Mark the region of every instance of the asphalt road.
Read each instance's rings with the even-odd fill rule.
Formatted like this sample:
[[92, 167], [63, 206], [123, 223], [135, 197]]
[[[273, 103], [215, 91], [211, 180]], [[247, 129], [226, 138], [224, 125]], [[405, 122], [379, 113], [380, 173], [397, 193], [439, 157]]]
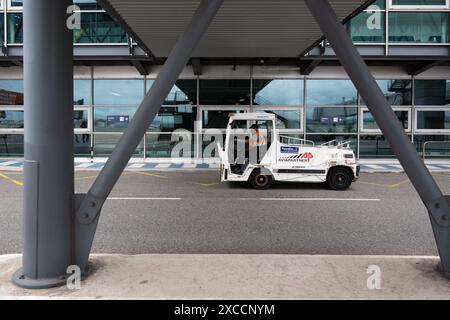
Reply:
[[[320, 185], [278, 184], [269, 191], [256, 191], [242, 184], [218, 184], [218, 173], [209, 171], [175, 172], [153, 172], [125, 172], [103, 209], [93, 249], [97, 253], [125, 253], [129, 254], [156, 253], [312, 254], [437, 255], [427, 212], [404, 174], [384, 173], [366, 174], [346, 192], [329, 191]], [[22, 177], [21, 173], [1, 172], [0, 177], [0, 254], [20, 252]], [[98, 172], [78, 172], [76, 176], [76, 192], [86, 192]], [[434, 174], [445, 194], [450, 194], [450, 174]]]

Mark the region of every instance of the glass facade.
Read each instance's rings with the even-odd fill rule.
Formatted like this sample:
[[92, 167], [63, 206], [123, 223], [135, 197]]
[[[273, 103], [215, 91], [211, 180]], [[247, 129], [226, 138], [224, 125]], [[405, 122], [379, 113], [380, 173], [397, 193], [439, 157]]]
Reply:
[[[253, 78], [249, 75], [239, 78], [225, 79], [219, 74], [205, 78], [180, 79], [172, 89], [135, 153], [135, 157], [164, 158], [174, 156], [196, 158], [216, 156], [215, 143], [222, 139], [230, 114], [245, 112], [264, 112], [276, 115], [276, 125], [281, 134], [307, 139], [319, 144], [336, 139], [350, 141], [359, 158], [393, 158], [392, 149], [382, 135], [369, 110], [349, 79], [314, 79], [307, 77], [292, 79], [257, 77]], [[90, 78], [74, 80], [74, 133], [75, 155], [86, 157], [105, 157], [110, 155], [115, 145], [132, 119], [145, 94], [151, 87], [154, 80], [144, 77], [113, 79], [106, 78], [98, 79], [91, 73]], [[363, 45], [423, 45], [449, 45], [449, 19], [450, 9], [448, 0], [377, 0], [372, 6], [348, 22], [348, 29], [354, 42]], [[378, 79], [377, 83], [392, 106], [399, 120], [419, 151], [429, 157], [450, 157], [450, 79], [415, 80], [411, 77], [401, 78], [392, 77], [392, 79]], [[22, 79], [0, 80], [0, 156], [23, 156], [23, 109], [24, 99]], [[74, 31], [74, 43], [81, 46], [87, 44], [129, 44], [128, 35], [102, 9], [95, 0], [73, 0], [81, 9], [81, 28]], [[5, 45], [21, 45], [23, 41], [22, 1], [10, 0], [0, 0], [4, 6], [0, 18], [0, 37]], [[192, 147], [180, 150], [176, 148], [180, 141], [189, 141]], [[217, 130], [212, 134], [208, 129]]]
[[437, 106], [446, 106], [450, 105], [450, 80], [416, 80], [415, 85], [414, 96], [416, 105]]
[[81, 17], [81, 29], [74, 29], [74, 43], [127, 43], [128, 41], [126, 32], [119, 26], [104, 12], [82, 12]]
[[[163, 158], [174, 156], [197, 158], [216, 156], [215, 143], [222, 140], [230, 115], [245, 112], [264, 112], [276, 115], [276, 125], [282, 135], [301, 137], [319, 144], [335, 139], [350, 141], [359, 158], [387, 158], [394, 157], [388, 143], [382, 135], [369, 110], [350, 81], [345, 79], [312, 79], [305, 77], [298, 79], [252, 79], [245, 79], [180, 79], [172, 89], [135, 154], [136, 157]], [[154, 79], [74, 79], [74, 133], [75, 155], [85, 157], [105, 157], [109, 155], [132, 119], [146, 91], [151, 88]], [[417, 147], [418, 151], [432, 157], [450, 156], [450, 107], [450, 80], [441, 79], [415, 80], [411, 79], [378, 79], [377, 83], [393, 107], [394, 111], [405, 130]], [[0, 80], [0, 156], [21, 156], [23, 128], [23, 80]], [[189, 148], [177, 149], [181, 141], [189, 141]], [[444, 151], [435, 150], [446, 147]]]
[[449, 12], [391, 12], [389, 15], [389, 41], [392, 42], [425, 43], [449, 43]]
[[[74, 4], [80, 8], [81, 27], [73, 31], [75, 44], [121, 44], [128, 45], [129, 41], [128, 36], [124, 30], [107, 14], [95, 0], [73, 0]], [[17, 0], [0, 0], [5, 9], [0, 15], [1, 24], [0, 29], [2, 43], [9, 45], [23, 45], [23, 1]], [[4, 39], [5, 29], [6, 27], [6, 39]], [[6, 18], [4, 13], [6, 10]]]
[[[448, 0], [377, 0], [371, 6], [348, 22], [348, 28], [354, 42], [360, 44], [400, 44], [404, 43], [425, 44], [450, 44], [449, 33], [450, 5]], [[95, 0], [73, 0], [74, 4], [81, 9], [81, 28], [74, 31], [74, 43], [87, 44], [128, 44], [128, 37], [125, 31], [109, 17]], [[17, 0], [0, 0], [3, 4], [7, 13], [6, 17], [0, 17], [5, 20], [1, 28], [6, 28], [7, 44], [23, 44], [23, 38], [22, 7], [23, 1]]]
[[450, 5], [448, 0], [378, 0], [371, 6], [348, 22], [347, 26], [352, 38], [355, 43], [362, 44], [390, 44], [394, 45], [407, 43], [412, 44], [446, 44], [450, 43], [449, 34]]
[[250, 105], [250, 79], [242, 80], [224, 80], [220, 79], [218, 80], [200, 80], [199, 103], [203, 105]]
[[303, 80], [285, 80], [281, 79], [269, 80], [257, 79], [253, 81], [253, 105], [265, 105], [269, 106], [284, 105], [303, 105]]

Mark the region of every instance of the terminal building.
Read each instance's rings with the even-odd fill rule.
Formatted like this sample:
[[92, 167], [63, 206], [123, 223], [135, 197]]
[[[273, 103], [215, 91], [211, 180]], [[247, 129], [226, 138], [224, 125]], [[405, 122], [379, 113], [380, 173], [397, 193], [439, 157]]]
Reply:
[[[216, 157], [215, 149], [208, 146], [224, 132], [230, 114], [245, 112], [267, 112], [277, 115], [277, 125], [282, 134], [314, 141], [317, 145], [334, 139], [350, 141], [359, 159], [387, 159], [395, 157], [361, 98], [325, 39], [312, 39], [308, 49], [292, 57], [275, 41], [262, 57], [245, 58], [245, 51], [232, 56], [233, 50], [224, 53], [223, 58], [197, 57], [191, 59], [135, 153], [137, 159], [166, 159], [174, 156], [172, 152], [179, 139], [188, 137], [192, 143], [191, 151], [178, 156], [200, 161]], [[372, 0], [344, 19], [348, 31], [418, 151], [426, 158], [450, 159], [450, 0]], [[82, 24], [74, 31], [74, 144], [76, 157], [89, 158], [104, 158], [110, 155], [164, 62], [164, 56], [155, 56], [111, 8], [104, 8], [94, 0], [75, 0]], [[0, 157], [19, 158], [23, 156], [23, 100], [23, 66], [22, 0], [0, 0], [0, 40], [2, 44], [0, 55]], [[297, 30], [272, 30], [283, 37], [282, 31], [292, 34]], [[158, 29], [157, 21], [150, 18], [148, 23]]]

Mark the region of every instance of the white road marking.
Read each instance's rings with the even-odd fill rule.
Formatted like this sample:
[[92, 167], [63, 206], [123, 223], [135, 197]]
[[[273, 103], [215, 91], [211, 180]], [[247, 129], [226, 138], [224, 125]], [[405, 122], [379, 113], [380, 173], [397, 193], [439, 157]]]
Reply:
[[197, 166], [197, 164], [187, 163], [185, 164], [183, 164], [183, 168], [195, 169]]
[[76, 168], [87, 168], [91, 167], [95, 165], [95, 163], [81, 163], [83, 164], [79, 164], [74, 167]]
[[364, 166], [370, 169], [381, 170], [386, 170], [387, 168], [383, 166], [379, 165], [372, 164], [368, 164]]
[[360, 198], [362, 199], [354, 198], [238, 198], [239, 201], [253, 200], [266, 201], [362, 201], [360, 202], [367, 201], [382, 201], [379, 199], [368, 199]]
[[161, 164], [157, 164], [155, 168], [156, 169], [167, 169], [173, 164], [171, 163], [159, 163]]
[[[359, 201], [363, 202], [374, 201], [381, 201], [380, 199], [376, 199], [354, 198], [238, 198], [237, 201]], [[179, 201], [184, 199], [182, 198], [172, 198], [160, 197], [162, 198], [154, 197], [109, 197], [108, 200], [125, 200], [148, 201], [160, 201], [164, 200], [171, 201]], [[224, 200], [228, 200], [226, 197]]]
[[128, 167], [126, 168], [131, 169], [137, 169], [142, 168], [147, 165], [144, 163], [136, 163], [134, 164], [128, 165]]
[[1, 166], [6, 166], [15, 165], [20, 163], [22, 162], [14, 161], [8, 161], [0, 163]]
[[148, 201], [159, 200], [178, 201], [183, 199], [181, 198], [159, 198], [141, 197], [109, 197], [108, 200], [139, 200]]

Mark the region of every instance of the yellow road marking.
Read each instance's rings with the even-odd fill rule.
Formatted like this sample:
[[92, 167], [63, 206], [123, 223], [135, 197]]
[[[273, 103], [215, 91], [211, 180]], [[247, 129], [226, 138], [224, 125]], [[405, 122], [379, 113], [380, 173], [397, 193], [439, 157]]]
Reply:
[[[79, 177], [75, 177], [74, 181], [75, 180], [86, 180], [95, 179], [99, 176], [98, 175], [96, 176], [91, 176]], [[124, 172], [120, 175], [124, 176], [122, 175], [129, 175], [132, 173], [130, 172]]]
[[0, 177], [6, 180], [11, 182], [17, 186], [22, 186], [24, 185], [23, 182], [16, 180], [2, 173], [0, 173]]
[[195, 184], [206, 187], [210, 187], [221, 184], [217, 182], [215, 183], [195, 183]]
[[87, 176], [85, 177], [78, 177], [74, 179], [76, 180], [88, 180], [97, 178], [97, 176]]
[[147, 172], [135, 171], [129, 171], [136, 174], [140, 174], [141, 175], [154, 177], [162, 179], [168, 179], [168, 177], [166, 176], [156, 174]]
[[356, 182], [359, 183], [370, 185], [383, 187], [390, 188], [397, 188], [401, 186], [410, 182], [410, 180], [408, 179], [405, 180], [395, 184], [381, 184], [368, 182], [360, 181]]

